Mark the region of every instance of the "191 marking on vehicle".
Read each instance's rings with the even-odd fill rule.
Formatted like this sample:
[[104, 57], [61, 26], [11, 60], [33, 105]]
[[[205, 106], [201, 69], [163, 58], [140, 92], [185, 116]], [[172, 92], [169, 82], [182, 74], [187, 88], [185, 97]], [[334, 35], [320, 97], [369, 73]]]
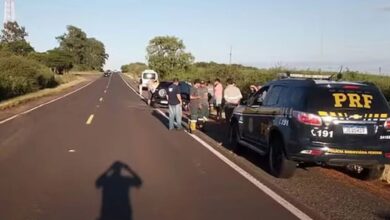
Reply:
[[380, 140], [390, 140], [390, 135], [385, 135], [387, 136], [380, 136]]
[[315, 137], [331, 138], [335, 137], [334, 136], [334, 131], [325, 130], [319, 129], [312, 129], [311, 132], [312, 136]]

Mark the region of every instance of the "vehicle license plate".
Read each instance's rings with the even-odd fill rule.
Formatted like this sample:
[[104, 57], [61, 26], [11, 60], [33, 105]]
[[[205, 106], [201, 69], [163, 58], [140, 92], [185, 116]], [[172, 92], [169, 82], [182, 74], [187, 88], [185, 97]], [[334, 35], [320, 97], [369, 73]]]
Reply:
[[343, 133], [345, 134], [362, 135], [366, 135], [368, 134], [368, 130], [366, 126], [343, 126]]

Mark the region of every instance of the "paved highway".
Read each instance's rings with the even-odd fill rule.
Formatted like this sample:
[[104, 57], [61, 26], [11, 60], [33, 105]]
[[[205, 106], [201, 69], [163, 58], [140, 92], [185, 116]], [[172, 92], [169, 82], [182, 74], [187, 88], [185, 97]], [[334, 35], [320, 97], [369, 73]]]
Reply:
[[234, 169], [234, 164], [229, 165], [192, 137], [184, 132], [168, 132], [165, 118], [146, 106], [135, 93], [131, 91], [119, 75], [114, 75], [109, 78], [101, 78], [78, 92], [9, 121], [0, 125], [0, 214], [0, 219], [50, 219], [79, 220], [94, 219], [116, 219], [120, 220], [137, 219], [270, 219], [309, 219], [310, 215], [263, 187], [249, 176]]

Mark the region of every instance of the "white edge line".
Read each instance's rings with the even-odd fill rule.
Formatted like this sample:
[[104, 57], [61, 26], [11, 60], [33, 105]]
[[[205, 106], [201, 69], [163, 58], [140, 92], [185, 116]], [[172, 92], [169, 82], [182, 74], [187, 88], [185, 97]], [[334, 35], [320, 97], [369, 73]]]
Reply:
[[[221, 160], [233, 169], [258, 188], [294, 215], [298, 218], [302, 220], [312, 220], [312, 218], [282, 197], [265, 185], [258, 180], [250, 174], [233, 162], [216, 150], [211, 146], [201, 139], [195, 135], [186, 132], [187, 134], [201, 144]], [[139, 96], [141, 97], [126, 81], [122, 78], [130, 89]], [[160, 109], [156, 109], [163, 117], [168, 118]]]
[[109, 78], [108, 85], [107, 83], [106, 89], [108, 89], [111, 83], [112, 77], [112, 73]]
[[93, 121], [94, 117], [94, 114], [91, 114], [87, 120], [86, 123], [87, 125], [91, 125]]
[[142, 99], [145, 99], [145, 97], [139, 94], [138, 93], [133, 87], [132, 89], [132, 86], [124, 79], [123, 78], [121, 74], [120, 75], [120, 76], [126, 85], [137, 95]]
[[96, 80], [93, 81], [73, 91], [59, 97], [42, 104], [39, 105], [23, 112], [10, 117], [1, 121], [0, 120], [0, 124], [3, 124], [16, 118], [22, 115], [28, 114], [29, 113], [42, 107], [47, 105], [64, 98], [77, 92], [92, 84], [92, 83], [96, 81]]
[[243, 169], [216, 150], [211, 146], [195, 135], [194, 134], [186, 133], [193, 138], [201, 144], [229, 166], [236, 171], [246, 179], [278, 203], [298, 218], [302, 220], [311, 220], [312, 218], [307, 215], [307, 214], [300, 210], [285, 199], [269, 188]]

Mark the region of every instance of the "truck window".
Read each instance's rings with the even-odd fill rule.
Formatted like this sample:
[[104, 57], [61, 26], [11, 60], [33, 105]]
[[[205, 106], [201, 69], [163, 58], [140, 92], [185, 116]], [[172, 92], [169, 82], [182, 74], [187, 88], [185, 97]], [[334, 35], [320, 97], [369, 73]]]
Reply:
[[348, 86], [343, 85], [334, 87], [329, 88], [325, 86], [321, 86], [313, 89], [310, 93], [307, 101], [307, 105], [309, 110], [314, 112], [319, 111], [332, 112], [353, 113], [357, 114], [368, 113], [388, 113], [389, 109], [385, 99], [381, 92], [377, 88], [370, 86], [357, 86], [353, 89], [348, 89]]
[[156, 74], [152, 73], [144, 73], [143, 75], [143, 79], [152, 79], [152, 80], [156, 79]]
[[283, 86], [273, 86], [266, 96], [264, 105], [267, 106], [274, 106], [278, 104], [279, 98], [282, 91], [285, 87]]
[[293, 108], [296, 110], [301, 110], [305, 106], [306, 100], [305, 94], [306, 88], [302, 87], [291, 87], [289, 88], [284, 88], [281, 92], [278, 104], [278, 106], [283, 107], [288, 107]]

